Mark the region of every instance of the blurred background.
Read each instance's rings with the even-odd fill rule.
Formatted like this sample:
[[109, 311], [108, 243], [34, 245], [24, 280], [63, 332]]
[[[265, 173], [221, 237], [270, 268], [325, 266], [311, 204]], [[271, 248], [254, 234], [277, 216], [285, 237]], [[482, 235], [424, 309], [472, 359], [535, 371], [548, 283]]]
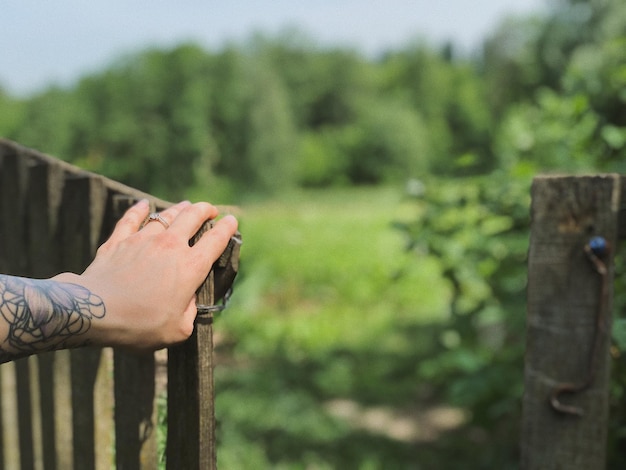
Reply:
[[[60, 3], [4, 0], [0, 8], [0, 135], [172, 201], [185, 198], [237, 205], [243, 235], [242, 268], [230, 306], [216, 322], [218, 462], [225, 469], [517, 469], [523, 371], [525, 292], [531, 179], [540, 172], [626, 172], [626, 4], [621, 0], [414, 1], [228, 2], [67, 1]], [[625, 300], [617, 288], [609, 468], [624, 468], [626, 370], [621, 352], [626, 345], [621, 311]]]

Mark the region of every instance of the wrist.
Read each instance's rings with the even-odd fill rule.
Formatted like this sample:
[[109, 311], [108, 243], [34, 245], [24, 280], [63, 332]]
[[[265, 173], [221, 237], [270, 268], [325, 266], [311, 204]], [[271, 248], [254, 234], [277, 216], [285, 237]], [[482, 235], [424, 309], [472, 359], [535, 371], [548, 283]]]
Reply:
[[83, 286], [78, 275], [67, 273], [48, 279], [34, 279], [12, 276], [1, 276], [0, 281], [0, 289], [3, 299], [0, 305], [1, 313], [0, 320], [0, 337], [4, 338], [0, 344], [0, 353], [2, 361], [46, 351], [79, 347], [93, 343], [92, 326], [105, 316], [106, 310], [103, 300]]
[[71, 273], [63, 273], [54, 278], [57, 282], [77, 285], [89, 292], [94, 304], [102, 304], [104, 314], [90, 318], [88, 330], [84, 333], [84, 338], [89, 344], [104, 347], [115, 347], [140, 352], [162, 348], [172, 342], [160, 336], [169, 330], [160, 325], [153, 325], [155, 316], [153, 310], [146, 307], [145, 302], [139, 301], [146, 296], [136, 294], [137, 284], [130, 282], [103, 282], [102, 277], [97, 270], [88, 269], [80, 275]]
[[61, 318], [67, 321], [69, 331], [68, 338], [65, 344], [70, 347], [88, 345], [107, 346], [106, 333], [108, 324], [107, 317], [109, 313], [104, 299], [99, 292], [94, 291], [82, 275], [69, 272], [63, 272], [51, 278], [47, 282], [52, 282], [54, 287], [49, 290], [53, 292], [63, 292], [68, 300], [65, 306], [56, 307]]

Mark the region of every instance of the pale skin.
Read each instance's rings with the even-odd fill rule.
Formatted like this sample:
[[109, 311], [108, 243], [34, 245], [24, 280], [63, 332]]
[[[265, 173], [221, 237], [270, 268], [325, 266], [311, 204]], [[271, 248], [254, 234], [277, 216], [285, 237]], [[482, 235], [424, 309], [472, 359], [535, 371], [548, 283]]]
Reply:
[[136, 351], [154, 350], [184, 341], [192, 334], [196, 313], [195, 292], [206, 277], [212, 265], [224, 250], [237, 229], [237, 220], [231, 216], [224, 216], [190, 248], [189, 241], [205, 221], [219, 216], [217, 209], [212, 204], [181, 202], [160, 213], [170, 227], [153, 220], [141, 228], [149, 213], [148, 201], [141, 201], [126, 212], [117, 224], [111, 236], [98, 250], [94, 260], [82, 274], [62, 273], [50, 279], [39, 280], [0, 275], [0, 363], [39, 352], [90, 345], [119, 347]]

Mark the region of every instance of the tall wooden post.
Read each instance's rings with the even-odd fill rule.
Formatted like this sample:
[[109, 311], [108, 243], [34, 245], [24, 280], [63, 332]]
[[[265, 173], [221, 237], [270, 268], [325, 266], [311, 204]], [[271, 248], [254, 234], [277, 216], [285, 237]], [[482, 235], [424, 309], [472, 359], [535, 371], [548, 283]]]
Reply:
[[[0, 272], [24, 275], [28, 272], [26, 250], [24, 220], [24, 198], [28, 185], [28, 169], [25, 161], [16, 149], [2, 148], [0, 155]], [[0, 417], [2, 421], [2, 430], [0, 438], [3, 458], [0, 464], [2, 468], [12, 462], [16, 465], [32, 465], [33, 442], [30, 416], [24, 416], [31, 410], [29, 381], [21, 379], [27, 370], [27, 364], [23, 360], [3, 365], [0, 369], [0, 380], [2, 387], [0, 395]]]
[[[612, 284], [613, 276], [613, 253], [610, 248], [601, 259], [607, 268], [607, 276], [600, 275], [584, 248], [592, 237], [600, 236], [608, 241], [609, 247], [615, 247], [620, 196], [620, 178], [616, 175], [581, 177], [539, 177], [534, 180], [532, 191], [532, 223], [528, 261], [528, 293], [527, 340], [521, 445], [523, 469], [553, 469], [584, 470], [605, 468], [606, 454], [610, 360], [609, 352]], [[550, 403], [550, 397], [563, 383], [584, 384], [590, 376], [591, 381], [578, 392], [559, 394], [559, 401], [582, 411], [582, 416], [556, 411]]]
[[[115, 454], [116, 468], [127, 470], [143, 470], [154, 469], [158, 467], [158, 460], [156, 431], [157, 423], [157, 398], [155, 392], [155, 376], [156, 370], [154, 353], [136, 354], [117, 349], [114, 352], [115, 418], [116, 450]], [[126, 195], [113, 195], [111, 202], [111, 217], [108, 218], [111, 232], [115, 223], [139, 198]]]
[[[212, 314], [198, 316], [193, 333], [186, 343], [168, 349], [168, 431], [166, 457], [168, 469], [211, 470], [216, 468], [215, 432], [213, 377], [213, 359]], [[214, 289], [214, 271], [212, 270], [197, 294], [199, 303], [212, 306], [215, 302]], [[194, 237], [194, 241], [211, 226], [206, 222], [202, 230]]]
[[[69, 357], [72, 409], [72, 425], [73, 469], [104, 469], [110, 467], [113, 460], [112, 453], [112, 435], [109, 430], [113, 428], [112, 403], [112, 386], [110, 374], [107, 370], [110, 366], [110, 357], [99, 348], [70, 349]], [[59, 221], [59, 244], [64, 268], [72, 272], [82, 272], [88, 265], [95, 254], [100, 239], [106, 204], [107, 191], [103, 180], [91, 177], [86, 174], [66, 178], [62, 201], [63, 212]], [[97, 384], [103, 380], [102, 389]], [[57, 356], [56, 361], [62, 361], [61, 357]]]

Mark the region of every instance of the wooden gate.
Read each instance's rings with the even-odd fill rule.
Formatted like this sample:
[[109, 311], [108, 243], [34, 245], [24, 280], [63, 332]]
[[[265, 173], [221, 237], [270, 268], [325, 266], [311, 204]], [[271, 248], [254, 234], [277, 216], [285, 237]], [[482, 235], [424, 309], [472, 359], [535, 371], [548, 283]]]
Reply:
[[[61, 351], [33, 356], [0, 366], [0, 469], [155, 469], [165, 462], [168, 469], [215, 469], [215, 454], [212, 345], [212, 318], [211, 314], [199, 316], [192, 337], [183, 344], [155, 354], [135, 355], [108, 348], [89, 348]], [[168, 203], [121, 184], [5, 140], [0, 140], [0, 273], [43, 278], [65, 271], [82, 272], [92, 259], [98, 246], [107, 239], [115, 223], [130, 205], [142, 198], [149, 199], [154, 210], [166, 209]], [[232, 283], [238, 267], [239, 244], [234, 239], [215, 265], [198, 294], [202, 304], [214, 305]], [[165, 455], [157, 451], [157, 410], [167, 413], [167, 440]], [[167, 407], [161, 405], [167, 396]], [[159, 373], [160, 366], [168, 371]]]

